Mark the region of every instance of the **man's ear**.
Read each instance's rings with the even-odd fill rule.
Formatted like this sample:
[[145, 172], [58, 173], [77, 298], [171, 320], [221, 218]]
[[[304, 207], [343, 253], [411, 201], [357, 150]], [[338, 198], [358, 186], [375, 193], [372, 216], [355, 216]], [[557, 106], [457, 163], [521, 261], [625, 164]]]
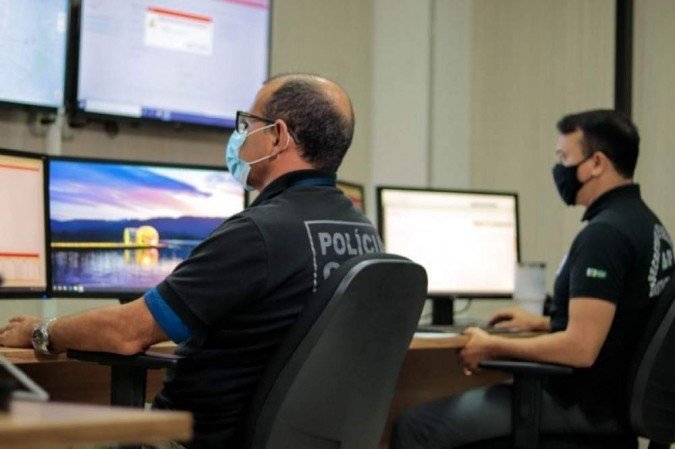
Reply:
[[283, 120], [276, 120], [275, 125], [276, 139], [275, 139], [273, 151], [274, 155], [286, 150], [290, 144], [291, 138], [287, 125]]
[[594, 160], [594, 166], [592, 170], [592, 174], [596, 176], [600, 174], [610, 168], [613, 168], [612, 162], [606, 155], [603, 151], [599, 150], [594, 153], [592, 157]]

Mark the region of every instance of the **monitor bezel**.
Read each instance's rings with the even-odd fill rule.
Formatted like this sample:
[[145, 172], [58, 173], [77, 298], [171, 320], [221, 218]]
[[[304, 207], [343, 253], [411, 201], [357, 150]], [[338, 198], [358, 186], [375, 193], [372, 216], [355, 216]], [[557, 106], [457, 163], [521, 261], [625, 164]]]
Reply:
[[[172, 120], [164, 120], [148, 117], [130, 117], [130, 116], [91, 112], [80, 108], [78, 99], [79, 95], [80, 54], [81, 40], [82, 3], [87, 0], [79, 0], [71, 8], [71, 28], [69, 50], [69, 66], [71, 70], [66, 92], [67, 108], [70, 112], [70, 116], [75, 120], [79, 118], [135, 124], [141, 123], [158, 124], [169, 127], [221, 131], [232, 131], [235, 127], [234, 122], [232, 126], [218, 125]], [[272, 34], [273, 0], [269, 0], [268, 18], [267, 25], [268, 35], [267, 44], [266, 79], [270, 77], [272, 45]]]
[[10, 149], [0, 148], [0, 155], [14, 157], [20, 157], [41, 160], [43, 167], [43, 190], [42, 188], [45, 240], [45, 264], [46, 284], [45, 288], [41, 290], [11, 291], [5, 290], [0, 287], [0, 298], [5, 299], [45, 299], [49, 297], [49, 291], [51, 284], [51, 250], [49, 242], [49, 213], [48, 190], [48, 172], [49, 164], [47, 163], [48, 157], [44, 154]]
[[[384, 238], [384, 219], [383, 192], [389, 190], [418, 192], [486, 195], [507, 197], [513, 197], [515, 201], [516, 249], [516, 264], [521, 261], [519, 198], [517, 192], [488, 190], [466, 189], [453, 189], [431, 188], [385, 185], [381, 185], [376, 187], [377, 195], [377, 227], [386, 249], [387, 243]], [[513, 293], [478, 291], [427, 291], [427, 297], [431, 299], [512, 299]]]
[[[229, 173], [229, 169], [225, 166], [201, 164], [177, 163], [103, 158], [70, 156], [50, 156], [47, 161], [47, 167], [49, 168], [52, 161], [80, 162], [91, 163], [110, 163], [120, 165], [126, 165], [147, 166], [163, 168], [196, 169], [201, 170], [215, 170]], [[50, 277], [47, 293], [49, 297], [56, 298], [106, 299], [118, 299], [127, 301], [139, 298], [147, 291], [132, 292], [120, 291], [99, 292], [90, 290], [82, 292], [54, 292], [52, 278]], [[51, 220], [49, 214], [47, 217], [47, 246], [51, 249], [51, 243], [52, 239], [51, 230]], [[242, 186], [243, 197], [242, 212], [247, 206], [248, 198], [248, 194]], [[49, 188], [51, 181], [51, 176], [48, 176], [46, 184], [46, 191], [48, 206], [50, 202]], [[49, 254], [49, 263], [50, 273], [52, 267], [51, 250]]]
[[71, 13], [73, 6], [73, 0], [66, 0], [66, 21], [65, 42], [64, 65], [63, 72], [62, 99], [61, 104], [57, 105], [37, 103], [4, 100], [0, 98], [0, 107], [7, 110], [18, 109], [22, 109], [28, 111], [51, 113], [56, 113], [61, 108], [65, 107], [68, 101], [68, 90], [70, 70], [70, 66], [71, 30], [71, 21], [72, 17]]
[[359, 190], [361, 194], [363, 207], [361, 211], [361, 212], [365, 214], [366, 212], [366, 207], [365, 186], [362, 184], [356, 183], [354, 182], [337, 179], [335, 184], [341, 184], [347, 186], [345, 187], [355, 188]]

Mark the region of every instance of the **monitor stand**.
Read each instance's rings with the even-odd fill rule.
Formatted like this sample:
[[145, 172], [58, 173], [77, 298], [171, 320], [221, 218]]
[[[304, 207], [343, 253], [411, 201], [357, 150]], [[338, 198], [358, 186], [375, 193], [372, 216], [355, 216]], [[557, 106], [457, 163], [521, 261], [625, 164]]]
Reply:
[[439, 296], [433, 297], [434, 296], [428, 298], [433, 301], [432, 306], [432, 325], [454, 325], [454, 300], [457, 299], [453, 296]]

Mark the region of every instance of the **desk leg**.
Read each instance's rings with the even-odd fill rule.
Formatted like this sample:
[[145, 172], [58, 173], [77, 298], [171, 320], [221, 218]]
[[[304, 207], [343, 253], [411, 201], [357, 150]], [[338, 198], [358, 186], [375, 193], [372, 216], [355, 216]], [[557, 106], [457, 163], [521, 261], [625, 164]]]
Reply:
[[110, 401], [111, 405], [143, 408], [145, 403], [147, 369], [140, 367], [118, 366], [111, 366], [111, 382]]

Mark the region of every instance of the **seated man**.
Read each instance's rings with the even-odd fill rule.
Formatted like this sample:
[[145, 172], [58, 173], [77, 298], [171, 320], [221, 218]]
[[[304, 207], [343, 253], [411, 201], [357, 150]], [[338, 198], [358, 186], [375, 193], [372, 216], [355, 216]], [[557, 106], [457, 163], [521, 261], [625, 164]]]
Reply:
[[[551, 318], [534, 315], [514, 308], [498, 312], [490, 321], [498, 327], [552, 332], [546, 335], [524, 339], [511, 339], [488, 334], [474, 327], [466, 332], [472, 337], [459, 355], [466, 375], [479, 372], [478, 363], [487, 359], [510, 358], [569, 365], [577, 368], [574, 375], [550, 379], [543, 393], [541, 431], [548, 434], [575, 433], [601, 434], [627, 428], [627, 407], [624, 378], [636, 344], [657, 296], [673, 273], [672, 243], [664, 227], [641, 199], [639, 187], [631, 182], [638, 158], [639, 137], [635, 126], [618, 112], [606, 110], [597, 110], [566, 116], [558, 124], [559, 136], [556, 154], [558, 162], [553, 170], [554, 181], [565, 203], [583, 205], [586, 209], [583, 220], [589, 222], [575, 239], [559, 270], [555, 284]], [[475, 442], [505, 437], [511, 433], [511, 386], [497, 385], [472, 391], [418, 407], [407, 412], [397, 422], [392, 437], [392, 449], [451, 449]]]
[[249, 189], [262, 191], [248, 209], [224, 222], [183, 261], [161, 284], [129, 304], [95, 310], [42, 323], [37, 317], [14, 317], [0, 332], [0, 345], [22, 347], [34, 346], [39, 351], [55, 353], [70, 348], [132, 355], [168, 338], [180, 344], [176, 352], [186, 358], [168, 376], [163, 389], [155, 400], [154, 407], [192, 411], [195, 434], [191, 447], [241, 448], [240, 432], [245, 409], [270, 358], [316, 290], [338, 265], [359, 254], [381, 252], [381, 243], [373, 226], [335, 186], [336, 172], [353, 138], [354, 118], [349, 97], [337, 84], [313, 75], [293, 74], [270, 79], [260, 90], [250, 112], [237, 112], [237, 126], [225, 150], [227, 163], [233, 176]]

